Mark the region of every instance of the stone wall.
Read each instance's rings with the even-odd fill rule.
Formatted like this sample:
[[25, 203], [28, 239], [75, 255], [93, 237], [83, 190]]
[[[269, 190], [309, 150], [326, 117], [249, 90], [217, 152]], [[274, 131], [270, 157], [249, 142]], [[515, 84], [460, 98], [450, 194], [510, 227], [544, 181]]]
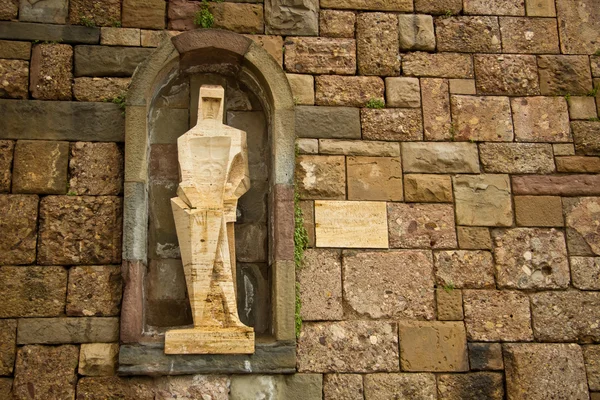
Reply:
[[600, 1], [594, 0], [322, 0], [209, 3], [216, 27], [247, 35], [262, 45], [284, 68], [295, 96], [298, 152], [295, 179], [310, 240], [303, 267], [298, 271], [303, 324], [297, 343], [297, 375], [211, 375], [121, 378], [115, 375], [119, 343], [124, 120], [120, 106], [134, 68], [167, 36], [194, 27], [193, 20], [202, 3], [188, 0], [0, 0], [0, 295], [0, 399], [89, 399], [254, 398], [307, 399], [600, 399]]

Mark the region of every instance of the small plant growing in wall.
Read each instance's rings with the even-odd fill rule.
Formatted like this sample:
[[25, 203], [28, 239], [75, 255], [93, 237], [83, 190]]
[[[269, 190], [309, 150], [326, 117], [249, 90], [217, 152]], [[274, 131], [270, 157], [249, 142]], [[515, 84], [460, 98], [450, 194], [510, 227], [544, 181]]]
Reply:
[[85, 16], [81, 16], [79, 21], [81, 25], [83, 25], [87, 27], [94, 27], [95, 25], [94, 21], [92, 19]]
[[385, 104], [383, 100], [378, 98], [370, 98], [366, 104], [367, 109], [368, 108], [375, 109], [381, 109], [385, 107]]
[[[300, 202], [298, 193], [294, 193], [294, 220], [295, 224], [294, 237], [294, 256], [296, 271], [301, 270], [305, 250], [308, 246], [308, 234], [304, 226], [304, 219], [302, 211], [300, 207]], [[296, 337], [299, 337], [302, 325], [302, 320], [300, 315], [301, 309], [300, 287], [299, 283], [296, 283], [295, 298], [295, 327]]]
[[[199, 10], [195, 13], [193, 22], [197, 26], [204, 28], [211, 28], [214, 24], [214, 16], [211, 12], [209, 8], [209, 0], [202, 0]], [[216, 0], [216, 2], [221, 2], [224, 0]]]
[[587, 96], [594, 97], [598, 94], [598, 92], [600, 89], [600, 83], [598, 84], [596, 84], [592, 90], [587, 93]]

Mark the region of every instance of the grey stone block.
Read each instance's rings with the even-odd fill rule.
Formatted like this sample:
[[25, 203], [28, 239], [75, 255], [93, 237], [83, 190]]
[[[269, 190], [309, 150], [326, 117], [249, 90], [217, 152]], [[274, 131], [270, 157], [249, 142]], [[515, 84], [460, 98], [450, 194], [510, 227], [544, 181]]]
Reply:
[[323, 377], [319, 374], [294, 374], [292, 375], [269, 375], [265, 376], [257, 375], [233, 376], [231, 379], [231, 385], [230, 400], [252, 400], [262, 398], [273, 398], [291, 400], [320, 400], [322, 397], [322, 385]]
[[28, 344], [52, 344], [75, 343], [102, 343], [117, 342], [119, 339], [119, 317], [86, 317], [84, 318], [33, 318], [19, 319], [18, 322], [17, 344], [21, 345]]
[[296, 121], [295, 128], [297, 137], [308, 138], [334, 138], [357, 139], [361, 139], [360, 112], [358, 108], [348, 107], [327, 107], [305, 106], [298, 106], [296, 109]]
[[34, 41], [32, 40], [55, 41], [65, 43], [79, 43], [92, 44], [99, 43], [100, 39], [100, 29], [95, 27], [89, 27], [73, 25], [61, 25], [43, 24], [20, 22], [4, 21], [0, 23], [0, 39], [23, 40]]
[[266, 34], [294, 35], [300, 35], [313, 36], [318, 34], [318, 26], [319, 4], [319, 0], [265, 0], [265, 6]]
[[19, 19], [21, 21], [57, 24], [65, 24], [68, 16], [68, 0], [45, 0], [41, 1], [37, 0], [20, 0]]
[[113, 76], [117, 76], [128, 77], [132, 75], [138, 65], [146, 59], [155, 49], [143, 48], [103, 46], [76, 46], [74, 56], [75, 76], [100, 76], [104, 77]]

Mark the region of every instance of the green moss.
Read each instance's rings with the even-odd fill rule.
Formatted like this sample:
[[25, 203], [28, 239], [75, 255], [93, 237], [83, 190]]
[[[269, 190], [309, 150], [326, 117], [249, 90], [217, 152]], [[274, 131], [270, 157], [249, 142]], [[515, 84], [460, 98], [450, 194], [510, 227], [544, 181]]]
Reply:
[[446, 292], [451, 293], [455, 288], [455, 284], [454, 286], [453, 282], [449, 282], [443, 286], [443, 288]]
[[600, 89], [600, 83], [596, 85], [595, 85], [593, 89], [587, 93], [587, 96], [594, 97], [598, 94], [598, 92]]
[[376, 98], [372, 98], [366, 103], [366, 107], [368, 108], [377, 109], [381, 109], [385, 107], [385, 104], [383, 100], [381, 99]]
[[94, 21], [91, 19], [85, 16], [81, 16], [83, 17], [80, 17], [80, 24], [85, 26], [88, 27], [94, 27], [95, 25]]
[[[300, 207], [300, 202], [298, 193], [295, 193], [294, 198], [294, 219], [295, 223], [294, 238], [294, 254], [295, 266], [297, 271], [302, 268], [302, 264], [305, 250], [308, 246], [308, 234], [304, 226], [304, 220], [302, 211]], [[302, 325], [302, 320], [300, 314], [301, 310], [300, 287], [299, 283], [296, 283], [295, 319], [295, 327], [296, 337], [299, 337]]]

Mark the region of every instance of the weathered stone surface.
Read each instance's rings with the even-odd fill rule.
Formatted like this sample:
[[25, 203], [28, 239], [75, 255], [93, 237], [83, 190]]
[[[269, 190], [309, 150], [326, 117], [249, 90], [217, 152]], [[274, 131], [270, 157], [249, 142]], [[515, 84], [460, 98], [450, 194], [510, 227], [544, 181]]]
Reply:
[[121, 21], [121, 2], [118, 0], [109, 0], [105, 1], [99, 0], [71, 0], [69, 3], [69, 23], [73, 25], [100, 26], [111, 26], [115, 23]]
[[491, 249], [491, 239], [489, 229], [481, 227], [477, 227], [457, 226], [457, 232], [459, 247], [463, 249]]
[[322, 373], [337, 372], [359, 372], [398, 371], [399, 367], [399, 361], [397, 327], [395, 323], [380, 321], [346, 321], [340, 322], [307, 323], [303, 324], [297, 347], [297, 364], [299, 372], [318, 372]]
[[370, 99], [384, 99], [384, 81], [378, 77], [352, 76], [333, 76], [323, 75], [316, 77], [316, 104], [328, 106], [346, 106], [363, 107]]
[[339, 399], [356, 400], [363, 400], [363, 379], [362, 375], [354, 374], [326, 374], [323, 378], [323, 400], [335, 400]]
[[436, 284], [440, 287], [452, 286], [456, 288], [495, 288], [494, 273], [494, 261], [490, 252], [486, 251], [451, 250], [452, 251], [434, 251]]
[[348, 185], [348, 200], [374, 200], [403, 201], [402, 178], [402, 171], [400, 158], [382, 157], [348, 157], [346, 161], [347, 165]]
[[560, 97], [539, 97], [511, 98], [511, 104], [513, 115], [515, 137], [516, 141], [529, 142], [567, 142], [572, 141], [569, 124], [569, 117], [567, 104], [564, 98]]
[[415, 0], [414, 3], [415, 11], [427, 14], [444, 14], [451, 13], [454, 15], [458, 14], [462, 9], [462, 0]]
[[[77, 197], [69, 196], [49, 196], [42, 199], [40, 203], [40, 222], [38, 252], [38, 262], [43, 265], [62, 264], [70, 265], [85, 264], [111, 264], [120, 263], [121, 259], [122, 214], [122, 198], [107, 196], [96, 197], [86, 196]], [[75, 214], [74, 209], [79, 210]]]
[[102, 27], [101, 30], [101, 45], [118, 46], [135, 46], [139, 47], [141, 44], [141, 38], [140, 29], [130, 28]]
[[567, 229], [567, 244], [571, 255], [600, 255], [600, 232], [598, 224], [600, 217], [600, 197], [584, 197], [580, 198], [566, 198], [563, 200], [564, 212]]
[[593, 78], [594, 77], [600, 77], [600, 55], [598, 56], [590, 56], [591, 68]]
[[361, 118], [363, 139], [375, 140], [398, 141], [414, 141], [423, 139], [423, 125], [421, 111], [420, 109], [377, 109], [363, 108], [361, 111]]
[[319, 14], [319, 33], [321, 37], [352, 38], [354, 38], [356, 19], [356, 14], [351, 11], [325, 10], [321, 10]]
[[297, 157], [296, 162], [296, 178], [298, 192], [301, 198], [332, 199], [345, 199], [346, 187], [345, 177], [346, 173], [344, 156], [327, 156], [305, 155]]
[[315, 201], [315, 225], [316, 247], [364, 248], [388, 248], [388, 239], [385, 202], [345, 201]]
[[421, 87], [423, 107], [423, 119], [425, 140], [452, 140], [452, 124], [450, 110], [450, 100], [448, 92], [448, 81], [444, 79], [426, 78], [421, 78]]
[[513, 221], [510, 182], [508, 175], [493, 175], [488, 175], [468, 176], [466, 175], [453, 177], [454, 192], [454, 196], [456, 204], [456, 214], [457, 224], [463, 225], [480, 226], [511, 226]]
[[294, 101], [296, 105], [314, 105], [315, 98], [314, 89], [314, 77], [310, 75], [295, 74], [291, 74], [287, 73], [286, 76], [290, 85], [294, 97]]
[[0, 377], [0, 396], [2, 396], [7, 399], [11, 399], [12, 393], [11, 393], [13, 381], [13, 379], [8, 377]]
[[539, 71], [540, 85], [540, 90], [542, 95], [586, 95], [592, 88], [591, 74], [589, 60], [587, 56], [551, 55], [542, 55], [537, 57]]
[[277, 61], [278, 65], [283, 66], [283, 47], [284, 49], [283, 39], [281, 36], [273, 35], [246, 34], [245, 36], [253, 40], [253, 41], [261, 46]]
[[55, 347], [43, 346], [27, 346], [19, 348], [17, 356], [15, 378], [13, 384], [13, 395], [15, 400], [39, 398], [53, 399], [74, 399], [77, 379], [76, 371], [78, 360], [79, 350], [77, 346], [69, 345]]
[[105, 377], [87, 377], [80, 379], [77, 385], [77, 400], [101, 400], [111, 398], [133, 399], [144, 400], [156, 400], [152, 379], [148, 378], [123, 378], [116, 376], [107, 376]]
[[[257, 378], [261, 384], [263, 379], [268, 378], [264, 376], [233, 376], [230, 382], [230, 377], [219, 375], [194, 375], [190, 376], [172, 376], [162, 377], [155, 379], [156, 389], [156, 400], [186, 399], [203, 398], [201, 399], [219, 400], [238, 399], [234, 391], [239, 385], [239, 380], [247, 378]], [[289, 381], [300, 380], [294, 375]], [[286, 390], [290, 386], [294, 386], [286, 382]], [[309, 387], [304, 386], [308, 393]], [[248, 389], [245, 394], [250, 395]], [[276, 376], [280, 379], [284, 376]], [[229, 395], [231, 385], [232, 391]], [[258, 386], [254, 384], [254, 389]]]
[[476, 86], [479, 94], [498, 95], [540, 95], [540, 86], [539, 82], [535, 56], [531, 55], [474, 55], [474, 61], [476, 78]]
[[62, 24], [66, 24], [68, 13], [68, 0], [59, 0], [39, 1], [25, 0], [20, 2], [19, 13], [19, 21], [45, 23]]
[[0, 265], [18, 265], [35, 263], [36, 257], [36, 250], [38, 205], [39, 201], [37, 196], [33, 195], [0, 195], [0, 214], [2, 217], [0, 220], [0, 232], [4, 232], [0, 240]]
[[581, 290], [600, 290], [600, 257], [571, 257], [570, 261], [572, 282], [573, 286]]
[[531, 326], [530, 306], [528, 297], [521, 292], [513, 291], [479, 290], [463, 290], [463, 297], [467, 337], [469, 341], [482, 341], [486, 342], [503, 341], [533, 341], [533, 332]]
[[336, 138], [359, 139], [361, 138], [360, 116], [359, 109], [348, 107], [309, 107], [297, 106], [295, 115], [296, 133], [297, 137], [312, 138]]
[[545, 17], [555, 17], [556, 15], [555, 2], [552, 0], [525, 0], [526, 8], [528, 16]]
[[525, 11], [524, 0], [464, 0], [464, 10], [465, 14], [502, 15], [524, 15]]
[[86, 46], [76, 46], [74, 55], [75, 59], [75, 76], [108, 77], [128, 77], [132, 75], [136, 67], [152, 53], [153, 49], [110, 46]]
[[473, 78], [474, 74], [472, 58], [469, 54], [453, 53], [435, 53], [415, 52], [402, 55], [402, 66], [403, 74], [409, 76], [429, 77], [450, 78]]
[[296, 140], [296, 146], [298, 150], [298, 154], [318, 154], [318, 140], [316, 139], [311, 139], [299, 138], [297, 139]]
[[585, 371], [584, 360], [581, 347], [575, 344], [509, 344], [503, 345], [506, 372], [506, 387], [508, 399], [524, 399], [539, 400], [553, 397], [558, 398], [581, 400], [589, 398]]
[[319, 34], [318, 33], [319, 2], [316, 0], [304, 0], [297, 2], [286, 0], [287, 1], [266, 0], [264, 10], [266, 27], [265, 28], [266, 34], [296, 35], [311, 36]]
[[421, 98], [419, 80], [416, 78], [394, 77], [389, 77], [385, 79], [386, 95], [386, 105], [389, 107], [414, 108], [419, 108], [421, 104]]
[[9, 192], [11, 187], [11, 170], [13, 159], [13, 155], [15, 143], [14, 141], [4, 140], [0, 140], [0, 193], [5, 192]]
[[560, 53], [557, 26], [553, 19], [531, 18], [507, 17], [500, 17], [500, 31], [502, 35], [502, 50], [506, 53], [535, 53], [547, 54]]
[[401, 50], [410, 51], [431, 51], [435, 50], [436, 42], [433, 24], [433, 18], [429, 15], [401, 14], [398, 15], [399, 29], [399, 44]]
[[315, 247], [315, 231], [314, 208], [314, 201], [300, 201], [300, 206], [303, 216], [304, 228], [306, 229], [308, 237], [308, 247]]
[[512, 180], [513, 190], [514, 194], [529, 195], [550, 195], [573, 196], [600, 195], [600, 175], [585, 175], [580, 175], [537, 176], [514, 176]]
[[319, 139], [319, 150], [321, 154], [345, 155], [354, 156], [375, 156], [398, 157], [400, 156], [400, 148], [398, 143], [378, 141], [369, 141], [326, 139]]
[[268, 375], [262, 376], [258, 375], [232, 376], [231, 381], [231, 392], [228, 397], [226, 392], [215, 398], [225, 400], [251, 400], [259, 398], [269, 398], [269, 397], [294, 400], [300, 400], [306, 398], [316, 399], [322, 397], [323, 390], [322, 383], [322, 375], [318, 374], [296, 374], [292, 375]]
[[302, 302], [301, 315], [302, 319], [306, 321], [317, 320], [339, 320], [343, 318], [342, 299], [342, 285], [340, 252], [337, 250], [327, 250], [307, 249], [304, 254], [302, 266], [297, 272], [297, 277], [300, 287], [300, 298]]
[[79, 78], [75, 78], [73, 88], [73, 94], [76, 100], [81, 101], [92, 102], [109, 101], [119, 96], [123, 96], [126, 92], [130, 82], [130, 78], [98, 78], [83, 77]]
[[114, 143], [101, 143], [78, 142], [70, 144], [70, 151], [71, 155], [69, 163], [70, 178], [69, 183], [69, 191], [78, 195], [117, 195], [121, 193], [123, 184], [123, 151]]
[[351, 75], [356, 72], [356, 42], [352, 39], [342, 39], [311, 37], [306, 38], [300, 37], [288, 37], [285, 42], [285, 67], [288, 72], [312, 74], [326, 74]]
[[460, 321], [464, 319], [462, 293], [460, 290], [437, 288], [436, 291], [437, 319], [441, 321]]
[[409, 174], [404, 176], [404, 180], [405, 200], [408, 202], [452, 202], [452, 184], [450, 176], [445, 175], [423, 174]]
[[10, 60], [2, 59], [0, 62], [0, 98], [19, 99], [28, 99], [29, 66], [29, 62], [21, 60]]
[[479, 173], [479, 160], [477, 146], [471, 143], [402, 143], [403, 168], [404, 172], [445, 173]]
[[7, 20], [16, 19], [18, 14], [19, 2], [18, 0], [9, 0], [3, 1], [0, 5], [0, 20]]
[[13, 193], [58, 194], [66, 194], [67, 184], [68, 142], [29, 140], [19, 140], [15, 147], [13, 173]]
[[69, 279], [66, 310], [66, 314], [70, 316], [113, 316], [119, 314], [122, 291], [122, 287], [120, 270], [120, 266], [82, 266], [80, 267], [72, 267], [69, 271]]
[[129, 27], [155, 29], [165, 29], [165, 23], [166, 5], [164, 0], [123, 0], [122, 7], [122, 23], [124, 27]]
[[484, 171], [490, 173], [508, 173], [515, 174], [534, 173], [541, 174], [554, 172], [555, 166], [551, 144], [545, 143], [483, 143], [479, 145], [480, 158]]
[[556, 196], [514, 196], [515, 209], [515, 213], [517, 225], [522, 226], [534, 226], [545, 227], [564, 226], [561, 197]]
[[454, 211], [452, 205], [442, 204], [428, 204], [410, 203], [406, 204], [396, 203], [388, 203], [388, 219], [390, 242], [391, 248], [431, 248], [436, 249], [455, 248], [457, 245], [454, 218]]
[[471, 370], [503, 370], [504, 368], [502, 349], [501, 344], [497, 343], [482, 343], [474, 342], [472, 343], [468, 343], [469, 353], [469, 359]]
[[555, 156], [575, 155], [574, 143], [563, 143], [561, 144], [553, 144], [553, 151]]
[[[0, 322], [0, 376], [5, 375], [12, 375], [14, 367], [16, 348], [16, 334], [17, 324], [16, 320], [8, 319], [2, 319]], [[3, 393], [0, 389], [0, 395]]]
[[600, 41], [600, 10], [597, 3], [593, 0], [584, 0], [577, 2], [557, 2], [556, 8], [557, 10], [558, 24], [560, 28], [561, 48], [563, 54], [592, 54], [597, 51]]
[[600, 346], [596, 345], [589, 345], [587, 346], [583, 346], [583, 351], [588, 380], [589, 390], [600, 390]]
[[468, 140], [473, 141], [513, 141], [513, 129], [509, 99], [508, 97], [476, 96], [451, 95], [452, 113], [452, 118], [455, 129], [454, 139], [464, 141]]
[[[564, 157], [556, 157], [555, 160], [558, 172], [600, 173], [600, 157], [572, 156], [566, 156]], [[556, 156], [556, 150], [555, 153]]]
[[0, 21], [0, 38], [14, 40], [31, 40], [60, 41], [66, 43], [99, 43], [100, 29], [91, 27], [76, 26], [17, 22]]
[[597, 112], [596, 103], [594, 98], [589, 96], [573, 96], [568, 99], [569, 110], [569, 114], [571, 119], [582, 119], [580, 120], [597, 118], [598, 114]]
[[434, 400], [437, 398], [436, 393], [436, 388], [435, 375], [428, 373], [406, 373], [386, 374], [381, 373], [377, 374], [364, 375], [364, 390], [366, 399], [381, 400], [394, 398], [412, 400]]
[[4, 40], [0, 40], [0, 59], [12, 59], [29, 60], [31, 55], [31, 49], [32, 45], [30, 42], [14, 41]]
[[499, 400], [504, 399], [504, 378], [502, 373], [486, 372], [476, 372], [465, 374], [443, 374], [438, 376], [438, 400], [476, 400], [480, 399]]
[[475, 17], [461, 16], [456, 17], [444, 17], [436, 18], [436, 27], [437, 51], [442, 52], [466, 52], [499, 53], [502, 51], [500, 30], [497, 17], [489, 17], [479, 16]]
[[117, 342], [119, 339], [119, 317], [93, 317], [63, 318], [24, 318], [18, 320], [17, 344], [50, 344], [73, 343], [102, 343]]
[[449, 79], [449, 89], [451, 94], [475, 95], [476, 93], [475, 80], [471, 79]]
[[357, 10], [365, 10], [388, 11], [411, 12], [413, 9], [413, 2], [409, 0], [379, 0], [375, 1], [361, 0], [324, 0], [320, 3], [322, 8], [346, 9]]
[[117, 343], [90, 343], [81, 345], [79, 358], [78, 373], [84, 376], [110, 376], [115, 374], [118, 360], [119, 344]]
[[576, 154], [591, 155], [600, 155], [600, 121], [574, 121], [571, 123], [575, 144]]
[[[430, 252], [415, 250], [399, 250], [386, 252], [356, 252], [348, 251], [343, 253], [344, 300], [351, 309], [363, 317], [394, 319], [422, 319], [429, 320], [433, 319], [435, 314], [433, 272], [433, 264]], [[396, 275], [398, 270], [402, 270], [402, 274]], [[397, 276], [392, 281], [389, 276]]]

